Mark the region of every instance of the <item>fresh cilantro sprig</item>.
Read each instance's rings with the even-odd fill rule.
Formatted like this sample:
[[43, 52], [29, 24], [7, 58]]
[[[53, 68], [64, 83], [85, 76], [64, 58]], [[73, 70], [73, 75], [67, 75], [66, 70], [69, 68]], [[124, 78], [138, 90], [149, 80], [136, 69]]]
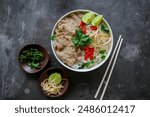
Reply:
[[106, 24], [104, 23], [102, 23], [101, 26], [101, 30], [107, 33], [109, 33], [109, 30]]
[[85, 35], [81, 29], [77, 29], [76, 32], [75, 37], [73, 37], [72, 41], [75, 46], [80, 47], [86, 47], [84, 46], [88, 45], [92, 43], [92, 39], [88, 36], [90, 35]]
[[49, 36], [49, 40], [55, 40], [56, 38], [56, 34], [51, 35]]

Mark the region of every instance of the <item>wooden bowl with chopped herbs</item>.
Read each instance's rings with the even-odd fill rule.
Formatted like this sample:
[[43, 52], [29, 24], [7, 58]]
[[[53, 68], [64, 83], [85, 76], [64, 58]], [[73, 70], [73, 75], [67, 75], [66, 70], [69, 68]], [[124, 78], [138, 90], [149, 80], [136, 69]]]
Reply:
[[30, 74], [34, 74], [39, 72], [47, 65], [49, 58], [48, 53], [46, 49], [40, 45], [36, 44], [29, 44], [25, 46], [20, 50], [18, 57], [18, 60], [21, 67], [24, 71]]

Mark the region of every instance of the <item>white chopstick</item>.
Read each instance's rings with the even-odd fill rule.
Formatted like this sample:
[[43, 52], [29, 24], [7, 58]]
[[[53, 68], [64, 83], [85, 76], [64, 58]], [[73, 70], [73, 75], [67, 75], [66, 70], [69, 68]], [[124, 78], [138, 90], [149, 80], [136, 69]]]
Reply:
[[94, 97], [95, 98], [97, 98], [98, 95], [103, 83], [108, 71], [110, 66], [115, 54], [119, 43], [121, 38], [121, 35], [120, 35], [116, 45], [113, 53], [108, 65], [103, 77], [101, 82], [98, 88]]
[[113, 65], [112, 66], [107, 80], [105, 86], [101, 95], [100, 100], [102, 100], [104, 95], [109, 82], [111, 75], [115, 65], [119, 52], [123, 41], [123, 38], [122, 38], [119, 45], [116, 55], [114, 59]]
[[[114, 57], [115, 55], [115, 58], [113, 64], [111, 68], [111, 71], [110, 72], [106, 83], [101, 96], [100, 99], [102, 99], [106, 90], [108, 84], [113, 70], [115, 64], [120, 50], [121, 44], [122, 46], [123, 38], [121, 38], [121, 35], [120, 35], [116, 45], [113, 53], [108, 65], [103, 77], [101, 82], [98, 88], [94, 97], [94, 98], [98, 98], [97, 97], [103, 84], [109, 69], [111, 64]], [[117, 49], [118, 47], [118, 51]], [[115, 52], [117, 51], [117, 53]], [[116, 53], [116, 56], [115, 54]]]

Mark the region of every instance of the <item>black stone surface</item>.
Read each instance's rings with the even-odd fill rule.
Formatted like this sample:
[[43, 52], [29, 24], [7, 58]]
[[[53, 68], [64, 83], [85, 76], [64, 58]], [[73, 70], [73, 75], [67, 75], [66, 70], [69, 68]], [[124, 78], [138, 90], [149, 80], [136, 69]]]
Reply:
[[[49, 52], [50, 56], [50, 64], [47, 66], [54, 67], [52, 66], [62, 67], [55, 58], [51, 50], [50, 43], [48, 39], [54, 25], [59, 18], [66, 13], [72, 10], [77, 9], [89, 9], [104, 15], [105, 19], [109, 22], [113, 31], [114, 37], [114, 43], [116, 43], [118, 37], [121, 33], [124, 38], [124, 42], [120, 53], [114, 70], [112, 76], [105, 94], [104, 99], [150, 99], [150, 0], [82, 0], [0, 0], [0, 99], [50, 99], [43, 95], [39, 89], [38, 79], [38, 75], [34, 76], [29, 75], [22, 71], [18, 64], [17, 55], [21, 47], [27, 44], [32, 43], [36, 43], [40, 44], [46, 48]], [[79, 73], [73, 72], [64, 68], [69, 75], [70, 83], [69, 88], [66, 94], [62, 97], [57, 99], [84, 99], [82, 100], [90, 99], [94, 99], [94, 95], [108, 63], [108, 60], [103, 66], [91, 72], [85, 73]]]

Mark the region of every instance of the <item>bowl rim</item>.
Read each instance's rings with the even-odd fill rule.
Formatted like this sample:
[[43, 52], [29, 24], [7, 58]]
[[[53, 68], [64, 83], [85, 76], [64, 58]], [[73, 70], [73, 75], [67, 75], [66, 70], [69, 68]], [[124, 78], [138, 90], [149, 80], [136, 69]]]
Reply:
[[[38, 44], [34, 44], [32, 43], [30, 44], [24, 45], [20, 50], [18, 54], [18, 60], [19, 64], [23, 71], [24, 71], [29, 74], [34, 74], [38, 73], [44, 69], [47, 64], [49, 60], [49, 55], [47, 50], [42, 46]], [[20, 60], [19, 61], [19, 57], [24, 48], [28, 47], [29, 46], [33, 46], [31, 45], [38, 46], [43, 49], [45, 50], [47, 56], [48, 56], [47, 60], [45, 57], [46, 61], [42, 64], [44, 64], [43, 67], [42, 67], [39, 69], [35, 70], [35, 72], [29, 72], [25, 70], [22, 66], [22, 64]]]
[[[53, 46], [53, 42], [51, 39], [51, 46], [53, 53], [55, 57], [59, 62], [59, 63], [65, 67], [66, 68], [73, 71], [78, 72], [88, 72], [96, 69], [103, 65], [108, 59], [112, 51], [113, 47], [113, 43], [114, 43], [112, 30], [110, 26], [106, 20], [105, 19], [104, 17], [103, 19], [104, 21], [107, 25], [110, 31], [111, 37], [111, 45], [108, 53], [107, 54], [106, 59], [94, 66], [88, 69], [75, 69], [68, 66], [61, 61], [57, 56]], [[57, 26], [60, 21], [61, 20], [67, 16], [72, 13], [79, 12], [93, 12], [97, 15], [101, 15], [96, 12], [91, 10], [83, 9], [75, 9], [77, 10], [73, 10], [69, 12], [68, 12], [58, 19], [54, 26], [52, 30], [51, 35], [53, 35]]]
[[[55, 67], [51, 67], [47, 69], [40, 75], [40, 76], [38, 80], [39, 82], [39, 86], [42, 93], [46, 96], [50, 98], [57, 98], [63, 96], [67, 90], [69, 86], [69, 80], [67, 72], [66, 74], [63, 68]], [[62, 93], [58, 95], [47, 95], [45, 94], [43, 89], [42, 88], [40, 84], [42, 82], [40, 80], [43, 75], [47, 72], [53, 69], [58, 69], [62, 71], [66, 76], [67, 78], [66, 77], [67, 82], [66, 80], [67, 84], [66, 82], [66, 87], [63, 93]]]

